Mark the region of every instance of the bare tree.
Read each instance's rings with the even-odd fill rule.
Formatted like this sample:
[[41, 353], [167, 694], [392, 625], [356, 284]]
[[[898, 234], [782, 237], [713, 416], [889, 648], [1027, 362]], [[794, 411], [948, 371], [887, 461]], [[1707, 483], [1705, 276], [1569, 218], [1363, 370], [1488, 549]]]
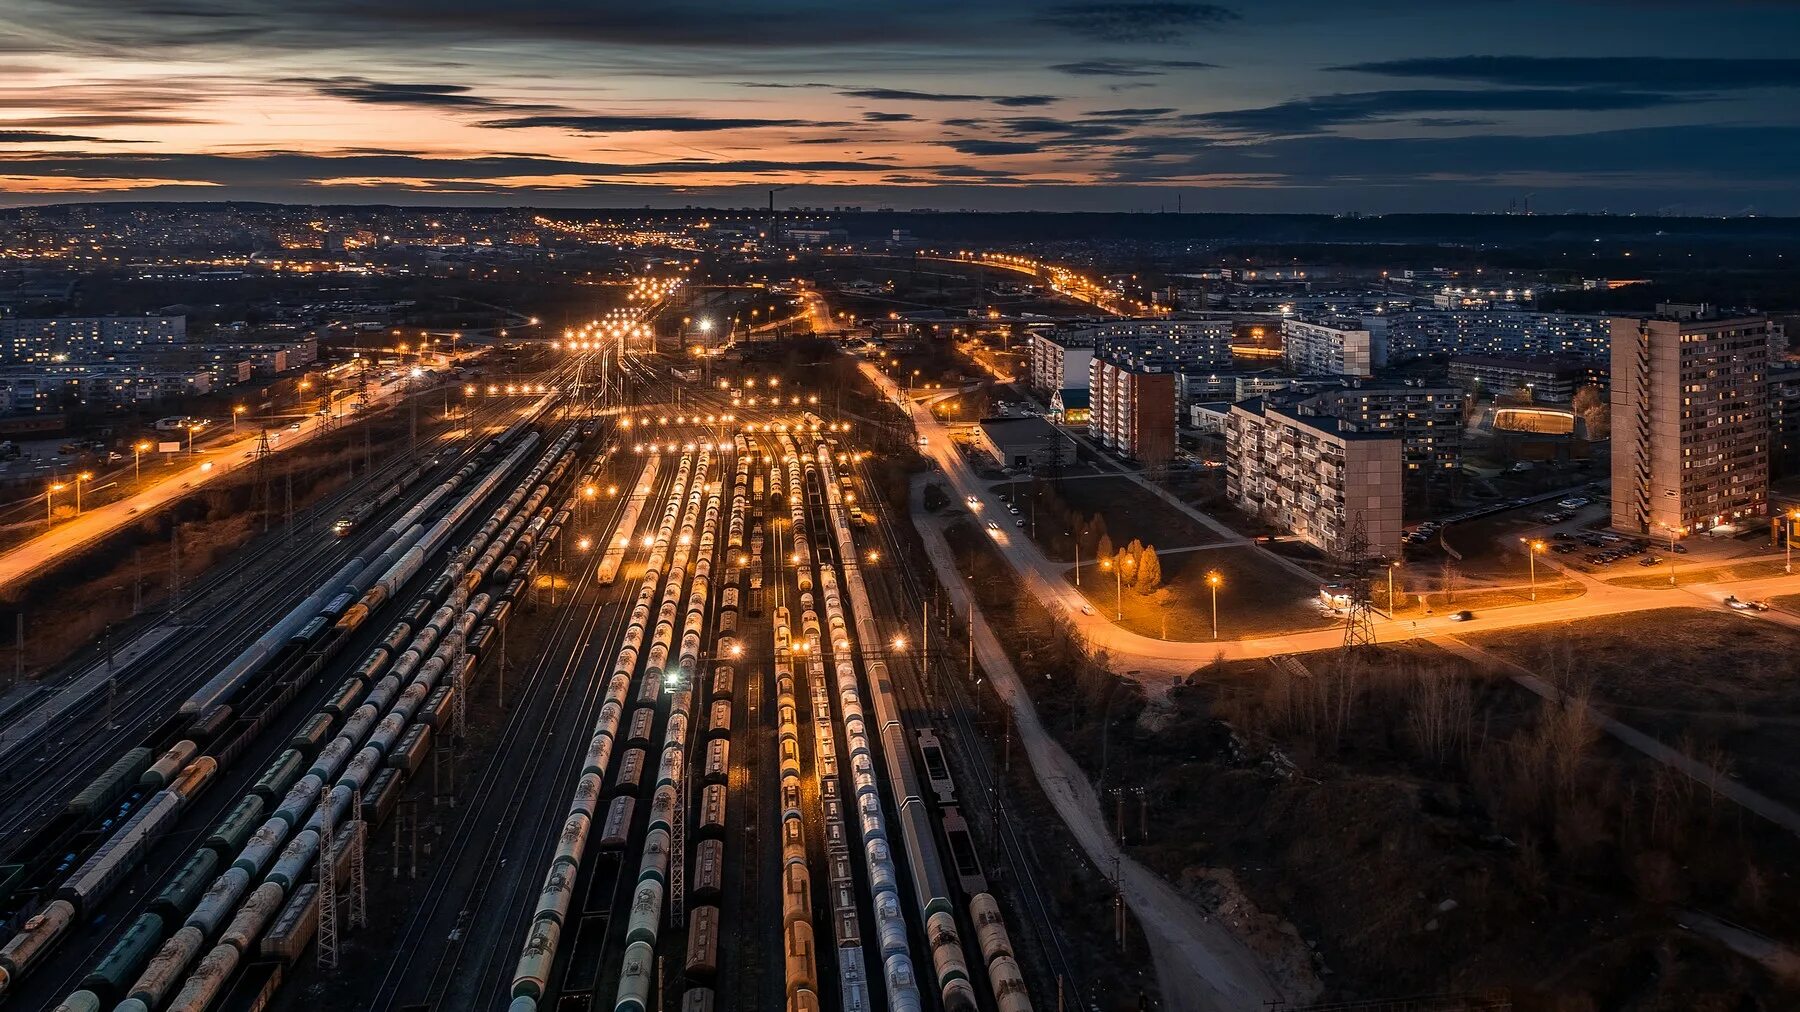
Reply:
[[1458, 675], [1427, 667], [1418, 672], [1414, 681], [1406, 722], [1407, 730], [1423, 756], [1441, 765], [1466, 752], [1470, 737], [1474, 704], [1470, 683]]

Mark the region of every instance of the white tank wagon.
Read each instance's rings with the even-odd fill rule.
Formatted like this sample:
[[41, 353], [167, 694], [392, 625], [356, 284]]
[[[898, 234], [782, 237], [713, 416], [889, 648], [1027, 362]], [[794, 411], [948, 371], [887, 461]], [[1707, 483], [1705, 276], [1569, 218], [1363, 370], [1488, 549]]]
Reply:
[[[585, 830], [578, 838], [567, 831], [578, 817], [590, 826], [596, 814], [602, 783], [630, 703], [630, 687], [650, 624], [659, 587], [678, 581], [677, 568], [683, 547], [678, 531], [690, 484], [704, 481], [704, 467], [696, 468], [692, 455], [684, 455], [677, 466], [674, 482], [658, 526], [630, 617], [611, 672], [562, 837], [547, 874], [513, 979], [513, 1012], [531, 1012], [543, 996], [559, 945], [562, 920], [566, 915], [588, 840]], [[640, 1010], [649, 992], [652, 968], [631, 963], [630, 954], [649, 952], [649, 946], [635, 941], [628, 948], [627, 965], [621, 979], [621, 1001], [636, 994]], [[622, 795], [613, 802], [612, 810], [621, 823], [629, 820], [630, 795]], [[654, 459], [637, 487], [646, 501], [653, 487], [656, 464]], [[620, 565], [630, 546], [631, 527], [621, 524]], [[607, 836], [623, 846], [625, 833], [609, 827], [616, 817], [609, 814]], [[646, 843], [646, 862], [657, 847], [653, 831]], [[674, 707], [685, 694], [671, 694]]]
[[[237, 959], [254, 943], [318, 855], [323, 818], [318, 805], [328, 805], [338, 826], [349, 820], [361, 792], [419, 712], [421, 703], [461, 653], [464, 635], [492, 601], [486, 594], [471, 602], [467, 587], [442, 581], [450, 589], [447, 601], [412, 638], [412, 647], [399, 655], [398, 674], [393, 670], [371, 686], [363, 704], [344, 717], [340, 733], [315, 756], [305, 775], [296, 780], [272, 815], [244, 843], [231, 865], [214, 880], [181, 927], [152, 958], [142, 984], [156, 992], [150, 1000], [136, 998], [149, 1008], [160, 1003], [211, 937], [219, 940], [182, 984], [177, 1007], [205, 1008], [234, 971]], [[370, 679], [385, 664], [385, 654], [405, 638], [403, 622], [358, 671]], [[446, 568], [447, 574], [475, 553], [467, 545]], [[326, 715], [336, 720], [348, 704], [335, 698]], [[458, 504], [464, 515], [491, 487]], [[493, 537], [496, 528], [485, 525], [475, 541]], [[268, 880], [252, 891], [251, 882], [266, 871]], [[389, 714], [377, 723], [375, 718], [385, 706]]]
[[[975, 1009], [977, 1003], [966, 956], [957, 931], [949, 889], [906, 740], [898, 702], [883, 660], [873, 657], [866, 659], [874, 715], [890, 791], [896, 799], [903, 843], [911, 870], [915, 904], [925, 927], [943, 1007], [949, 1012]], [[856, 632], [853, 640], [843, 624], [841, 596], [827, 609], [836, 613], [832, 634], [837, 637], [835, 655], [841, 694], [847, 699], [856, 686], [854, 643], [877, 644], [881, 643], [844, 506], [829, 447], [821, 442], [812, 454], [819, 473]], [[853, 766], [860, 761], [852, 746]], [[867, 721], [859, 715], [858, 724], [866, 727]]]

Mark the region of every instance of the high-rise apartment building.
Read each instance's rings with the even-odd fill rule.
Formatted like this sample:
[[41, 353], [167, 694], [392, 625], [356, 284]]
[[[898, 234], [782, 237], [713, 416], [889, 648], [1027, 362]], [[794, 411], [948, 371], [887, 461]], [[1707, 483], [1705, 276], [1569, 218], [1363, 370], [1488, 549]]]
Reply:
[[1399, 434], [1402, 438], [1404, 470], [1417, 473], [1442, 473], [1460, 466], [1463, 428], [1463, 393], [1456, 388], [1397, 385], [1349, 387], [1325, 391], [1292, 404], [1302, 414], [1325, 415], [1338, 419], [1347, 431]]
[[1245, 512], [1294, 533], [1335, 559], [1353, 556], [1399, 558], [1403, 531], [1403, 441], [1397, 432], [1355, 432], [1333, 417], [1305, 414], [1261, 397], [1233, 404], [1226, 422], [1226, 492], [1228, 500]]
[[1768, 374], [1770, 329], [1764, 315], [1710, 315], [1611, 320], [1612, 523], [1616, 529], [1665, 536], [1670, 532], [1701, 529], [1766, 513], [1771, 429]]
[[1089, 363], [1095, 355], [1093, 340], [1089, 335], [1070, 332], [1032, 333], [1029, 339], [1028, 356], [1028, 380], [1031, 386], [1044, 394], [1053, 396], [1063, 390], [1086, 389], [1088, 385]]
[[1611, 334], [1609, 319], [1605, 316], [1541, 312], [1519, 309], [1485, 309], [1477, 310], [1415, 310], [1363, 317], [1362, 323], [1376, 333], [1390, 361], [1435, 354], [1523, 357], [1570, 357], [1599, 362], [1606, 362]]
[[1097, 352], [1123, 364], [1169, 371], [1186, 368], [1220, 369], [1229, 366], [1232, 360], [1233, 325], [1229, 319], [1203, 319], [1159, 318], [1110, 321], [1077, 332], [1081, 337], [1090, 341]]
[[1120, 363], [1098, 356], [1090, 363], [1089, 394], [1090, 402], [1089, 431], [1104, 447], [1149, 466], [1164, 465], [1172, 459], [1175, 447], [1176, 407], [1174, 374]]
[[1289, 369], [1302, 374], [1324, 374], [1362, 377], [1369, 376], [1385, 362], [1385, 356], [1371, 331], [1356, 321], [1344, 320], [1312, 321], [1288, 319], [1283, 321], [1283, 354]]
[[1772, 480], [1800, 474], [1800, 368], [1790, 367], [1771, 374], [1769, 385], [1770, 413], [1772, 425], [1771, 440], [1770, 476]]

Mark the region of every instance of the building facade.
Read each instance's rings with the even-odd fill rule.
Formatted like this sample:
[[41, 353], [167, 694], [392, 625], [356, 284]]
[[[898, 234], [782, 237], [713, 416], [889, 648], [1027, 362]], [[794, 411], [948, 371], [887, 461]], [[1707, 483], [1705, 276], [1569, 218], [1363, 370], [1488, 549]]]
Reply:
[[1175, 445], [1176, 409], [1174, 374], [1136, 367], [1097, 357], [1090, 364], [1089, 394], [1090, 398], [1089, 433], [1103, 446], [1123, 456], [1150, 466], [1166, 465], [1173, 457]]
[[1365, 317], [1362, 323], [1381, 333], [1389, 361], [1437, 354], [1518, 357], [1572, 357], [1594, 362], [1607, 362], [1611, 337], [1610, 324], [1605, 316], [1537, 312], [1518, 309], [1486, 309], [1478, 310], [1417, 310]]
[[116, 317], [79, 317], [0, 319], [0, 360], [15, 362], [50, 362], [79, 359], [97, 359], [113, 354], [135, 351], [149, 345], [178, 344], [186, 340], [186, 316], [120, 316]]
[[1233, 323], [1228, 319], [1158, 319], [1115, 320], [1076, 332], [1101, 354], [1123, 364], [1166, 371], [1185, 369], [1217, 369], [1228, 367], [1232, 360]]
[[1449, 380], [1481, 399], [1504, 394], [1526, 394], [1532, 403], [1566, 404], [1572, 402], [1575, 392], [1585, 385], [1605, 385], [1607, 378], [1604, 368], [1587, 361], [1565, 357], [1517, 357], [1474, 355], [1457, 355], [1450, 358], [1448, 368]]
[[1386, 361], [1371, 331], [1357, 323], [1345, 320], [1315, 321], [1288, 319], [1282, 325], [1284, 359], [1291, 370], [1303, 374], [1324, 374], [1362, 377], [1370, 375]]
[[1769, 385], [1771, 435], [1770, 480], [1789, 477], [1800, 473], [1800, 367], [1790, 367], [1771, 374]]
[[1033, 388], [1049, 396], [1066, 389], [1086, 389], [1089, 382], [1089, 365], [1095, 353], [1092, 340], [1082, 335], [1068, 332], [1034, 333], [1030, 335], [1028, 354], [1028, 381]]
[[125, 365], [102, 365], [0, 370], [0, 414], [55, 413], [70, 404], [99, 409], [122, 408], [179, 397], [206, 394], [215, 386], [213, 372]]
[[1354, 556], [1399, 558], [1403, 528], [1403, 441], [1397, 434], [1350, 431], [1334, 418], [1299, 413], [1290, 408], [1254, 398], [1232, 406], [1226, 422], [1226, 495], [1237, 508], [1296, 535], [1335, 559]]
[[1690, 318], [1613, 319], [1611, 326], [1612, 525], [1617, 529], [1660, 536], [1764, 515], [1766, 511], [1771, 429], [1769, 394], [1769, 324], [1766, 317], [1737, 315]]
[[1398, 433], [1402, 439], [1404, 469], [1410, 473], [1445, 472], [1461, 465], [1463, 422], [1463, 392], [1450, 387], [1381, 386], [1377, 387], [1352, 387], [1326, 391], [1293, 403], [1293, 408], [1302, 414], [1328, 416], [1337, 419], [1346, 431], [1365, 433]]

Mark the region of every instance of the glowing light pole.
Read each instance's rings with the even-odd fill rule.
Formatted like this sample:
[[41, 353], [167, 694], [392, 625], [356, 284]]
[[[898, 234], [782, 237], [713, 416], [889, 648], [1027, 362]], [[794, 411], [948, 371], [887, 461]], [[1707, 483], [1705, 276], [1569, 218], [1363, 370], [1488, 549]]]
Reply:
[[1785, 572], [1792, 574], [1792, 555], [1793, 529], [1796, 523], [1800, 521], [1800, 509], [1788, 511], [1785, 517], [1786, 521], [1784, 538], [1786, 554]]
[[1520, 539], [1526, 541], [1530, 571], [1530, 600], [1536, 601], [1535, 572], [1535, 557], [1544, 551], [1546, 546], [1544, 541]]
[[1212, 637], [1215, 641], [1219, 638], [1218, 621], [1218, 591], [1222, 583], [1222, 576], [1217, 570], [1207, 572], [1206, 581], [1211, 591], [1212, 631]]
[[49, 485], [45, 494], [46, 502], [46, 515], [47, 527], [53, 525], [53, 511], [52, 498], [55, 492], [61, 491], [67, 486], [60, 482], [54, 482]]

